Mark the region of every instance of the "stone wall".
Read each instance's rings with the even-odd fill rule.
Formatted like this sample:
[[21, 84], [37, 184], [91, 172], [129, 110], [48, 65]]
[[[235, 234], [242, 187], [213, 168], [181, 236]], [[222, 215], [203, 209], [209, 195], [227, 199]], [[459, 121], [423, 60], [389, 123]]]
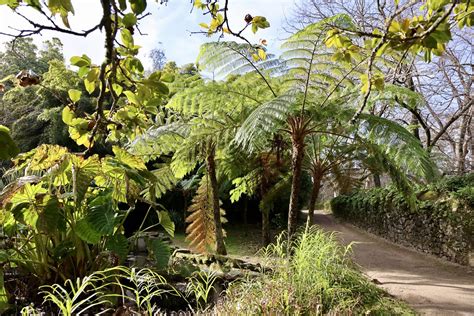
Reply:
[[402, 245], [412, 247], [419, 250], [459, 264], [470, 265], [469, 258], [474, 248], [473, 232], [474, 228], [474, 214], [470, 201], [455, 194], [444, 194], [432, 191], [426, 191], [419, 194], [417, 199], [408, 204], [403, 196], [392, 189], [373, 189], [358, 192], [348, 196], [339, 196], [331, 201], [331, 207], [335, 216], [343, 220], [351, 223], [370, 232]]

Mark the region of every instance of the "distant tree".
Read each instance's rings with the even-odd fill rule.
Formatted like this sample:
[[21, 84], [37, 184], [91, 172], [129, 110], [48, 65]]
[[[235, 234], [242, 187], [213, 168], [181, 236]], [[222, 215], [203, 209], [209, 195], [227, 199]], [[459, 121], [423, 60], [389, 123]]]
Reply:
[[[43, 48], [39, 50], [30, 38], [22, 38], [12, 42], [7, 43], [5, 51], [0, 54], [0, 74], [4, 77], [5, 90], [0, 96], [0, 123], [10, 128], [12, 136], [22, 151], [28, 151], [42, 143], [57, 144], [76, 149], [74, 143], [69, 137], [66, 125], [61, 120], [61, 110], [68, 102], [68, 90], [72, 88], [85, 90], [77, 74], [66, 68], [62, 51], [62, 44], [59, 39], [54, 38], [43, 43]], [[41, 80], [39, 84], [27, 87], [20, 87], [14, 76], [22, 70], [32, 70], [40, 76]], [[91, 99], [84, 98], [78, 103], [79, 111], [91, 110]]]
[[154, 48], [150, 53], [150, 57], [152, 61], [152, 70], [154, 71], [158, 70], [162, 70], [166, 63], [167, 58], [166, 57], [164, 50], [160, 48]]

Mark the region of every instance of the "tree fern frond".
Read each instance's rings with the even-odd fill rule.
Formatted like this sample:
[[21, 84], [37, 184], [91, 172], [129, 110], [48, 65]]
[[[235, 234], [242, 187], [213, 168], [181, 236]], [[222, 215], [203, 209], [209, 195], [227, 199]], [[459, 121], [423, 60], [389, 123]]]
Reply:
[[242, 124], [236, 134], [235, 139], [236, 144], [251, 152], [253, 152], [264, 147], [264, 143], [268, 136], [282, 127], [285, 123], [289, 113], [293, 110], [292, 106], [296, 99], [295, 93], [290, 92], [288, 93], [273, 99], [260, 106], [250, 114]]
[[279, 65], [279, 62], [268, 62], [274, 59], [274, 55], [268, 55], [266, 60], [257, 61], [253, 61], [251, 53], [256, 51], [255, 47], [247, 44], [242, 44], [228, 41], [230, 42], [220, 42], [206, 43], [201, 46], [200, 52], [197, 61], [197, 63], [201, 69], [215, 72], [218, 77], [222, 77], [232, 74], [243, 74], [249, 72], [258, 70], [261, 71], [269, 70]]
[[438, 170], [435, 164], [430, 158], [428, 153], [422, 146], [419, 140], [403, 127], [396, 123], [387, 119], [372, 115], [366, 114], [360, 115], [361, 123], [359, 130], [359, 135], [371, 142], [379, 146], [388, 157], [398, 165], [400, 170], [411, 171], [415, 176], [422, 177], [429, 181], [434, 180], [438, 175]]
[[[189, 243], [190, 248], [195, 251], [201, 253], [206, 253], [209, 249], [213, 249], [215, 247], [216, 237], [216, 230], [213, 218], [212, 199], [210, 187], [208, 181], [207, 176], [204, 176], [201, 180], [199, 187], [188, 210], [190, 214], [186, 219], [186, 223], [188, 223], [188, 227], [186, 229], [186, 239]], [[221, 220], [225, 221], [224, 217], [225, 213], [221, 208]]]
[[176, 151], [179, 145], [189, 132], [189, 126], [183, 122], [176, 122], [150, 129], [135, 139], [127, 146], [129, 151], [134, 154], [141, 157], [146, 161], [154, 159], [162, 155], [166, 155]]
[[151, 171], [151, 172], [155, 178], [151, 185], [142, 192], [144, 198], [149, 201], [153, 201], [156, 197], [156, 199], [162, 198], [163, 194], [175, 187], [178, 181], [169, 165], [165, 165], [160, 168]]
[[373, 96], [370, 100], [370, 102], [387, 101], [391, 104], [402, 103], [407, 106], [411, 109], [415, 109], [419, 107], [424, 106], [426, 102], [422, 95], [406, 87], [396, 85], [392, 84], [385, 84], [383, 91], [376, 92], [375, 90]]

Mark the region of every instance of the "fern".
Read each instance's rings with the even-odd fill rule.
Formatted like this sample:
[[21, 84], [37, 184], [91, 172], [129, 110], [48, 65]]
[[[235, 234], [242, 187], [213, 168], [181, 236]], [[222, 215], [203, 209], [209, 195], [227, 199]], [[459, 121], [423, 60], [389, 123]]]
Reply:
[[239, 75], [255, 71], [264, 71], [281, 67], [281, 63], [275, 59], [273, 55], [267, 55], [267, 59], [262, 61], [253, 62], [252, 55], [256, 50], [256, 48], [247, 44], [241, 44], [229, 41], [230, 42], [217, 42], [207, 43], [202, 45], [197, 59], [197, 63], [202, 70], [209, 70], [215, 72], [218, 77], [222, 77], [232, 74], [237, 74]]
[[418, 176], [424, 178], [428, 181], [434, 180], [438, 175], [438, 170], [436, 166], [422, 146], [419, 140], [408, 131], [400, 125], [387, 119], [363, 113], [360, 117], [361, 123], [358, 134], [368, 141], [379, 146], [380, 150], [388, 157], [397, 164], [400, 170], [409, 171]]
[[[189, 243], [190, 248], [198, 252], [203, 253], [207, 252], [209, 248], [214, 249], [216, 241], [215, 230], [216, 230], [213, 218], [212, 201], [211, 193], [207, 177], [205, 175], [201, 180], [199, 187], [188, 210], [191, 214], [185, 219], [188, 224], [186, 231], [187, 236], [186, 239]], [[225, 211], [221, 209], [221, 221], [225, 224]]]
[[266, 145], [270, 136], [284, 126], [289, 115], [294, 109], [290, 106], [295, 103], [296, 97], [292, 92], [273, 99], [265, 103], [252, 112], [242, 124], [236, 134], [235, 139], [236, 144], [246, 149], [250, 152], [254, 152], [261, 151]]

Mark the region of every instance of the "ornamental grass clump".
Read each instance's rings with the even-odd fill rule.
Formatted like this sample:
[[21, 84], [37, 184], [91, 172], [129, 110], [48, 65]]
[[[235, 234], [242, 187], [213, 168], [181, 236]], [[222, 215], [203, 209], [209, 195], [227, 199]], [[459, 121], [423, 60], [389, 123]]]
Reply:
[[313, 226], [299, 233], [289, 246], [287, 238], [284, 234], [280, 235], [275, 243], [262, 250], [265, 263], [265, 268], [258, 277], [233, 283], [228, 289], [225, 298], [216, 307], [217, 313], [225, 315], [286, 315], [361, 314], [413, 314], [410, 310], [401, 303], [394, 301], [383, 291], [375, 286], [359, 272], [348, 256], [352, 246], [343, 247], [339, 244], [333, 234], [328, 234]]

